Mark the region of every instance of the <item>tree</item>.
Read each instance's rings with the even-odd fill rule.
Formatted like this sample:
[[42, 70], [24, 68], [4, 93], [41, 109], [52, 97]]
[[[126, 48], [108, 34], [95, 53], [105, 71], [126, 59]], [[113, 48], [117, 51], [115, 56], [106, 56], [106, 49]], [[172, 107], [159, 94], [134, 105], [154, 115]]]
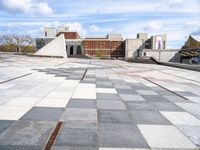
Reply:
[[26, 52], [26, 50], [33, 42], [34, 41], [31, 36], [27, 35], [22, 35], [8, 34], [10, 35], [5, 35], [1, 36], [0, 40], [0, 44], [5, 45], [7, 45], [14, 46], [17, 51], [17, 52], [21, 53], [23, 49], [24, 52], [25, 50]]

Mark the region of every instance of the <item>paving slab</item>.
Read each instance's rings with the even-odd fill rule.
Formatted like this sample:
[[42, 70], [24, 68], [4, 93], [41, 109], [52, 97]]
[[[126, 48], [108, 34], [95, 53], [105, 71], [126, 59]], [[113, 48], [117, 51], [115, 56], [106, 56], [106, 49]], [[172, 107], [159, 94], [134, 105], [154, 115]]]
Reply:
[[43, 147], [52, 131], [54, 126], [55, 126], [55, 122], [37, 121], [29, 121], [19, 120], [21, 121], [17, 121], [15, 124], [0, 135], [0, 145], [9, 146], [7, 145], [18, 146], [38, 146], [41, 148]]
[[80, 120], [88, 121], [92, 121], [96, 122], [97, 120], [97, 110], [95, 109], [91, 109], [75, 108], [67, 108], [62, 115], [60, 119], [60, 120], [66, 122], [64, 121], [69, 121], [69, 120], [73, 121]]
[[111, 147], [118, 148], [148, 148], [148, 145], [142, 136], [137, 127], [131, 124], [112, 124], [100, 123], [98, 127], [99, 139], [99, 146], [102, 147], [108, 147], [113, 148]]
[[138, 125], [138, 127], [149, 145], [151, 149], [197, 149], [197, 146], [194, 144], [187, 138], [177, 129], [173, 126], [163, 125]]
[[100, 109], [106, 109], [121, 110], [126, 109], [126, 108], [123, 102], [122, 101], [108, 100], [110, 101], [102, 100], [97, 100], [97, 108]]
[[127, 111], [123, 110], [98, 110], [98, 122], [101, 123], [130, 123], [132, 122], [130, 117]]
[[64, 111], [64, 109], [62, 108], [57, 108], [41, 107], [35, 107], [33, 108], [23, 116], [20, 120], [29, 120], [44, 121], [58, 121], [61, 115]]
[[129, 113], [130, 114], [132, 119], [134, 123], [139, 124], [148, 124], [163, 125], [169, 125], [171, 124], [160, 112], [156, 111], [139, 110], [138, 110], [130, 110]]

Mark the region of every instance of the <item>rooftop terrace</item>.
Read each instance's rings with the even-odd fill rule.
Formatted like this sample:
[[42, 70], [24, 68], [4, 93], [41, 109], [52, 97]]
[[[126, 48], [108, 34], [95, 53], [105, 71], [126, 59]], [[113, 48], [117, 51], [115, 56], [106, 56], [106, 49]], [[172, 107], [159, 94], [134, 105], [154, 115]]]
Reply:
[[153, 149], [200, 149], [200, 72], [186, 70], [157, 65], [139, 64], [129, 63], [117, 60], [71, 59], [42, 58], [10, 55], [3, 55], [0, 59], [0, 149], [12, 150], [48, 149], [51, 147], [56, 150], [118, 150]]

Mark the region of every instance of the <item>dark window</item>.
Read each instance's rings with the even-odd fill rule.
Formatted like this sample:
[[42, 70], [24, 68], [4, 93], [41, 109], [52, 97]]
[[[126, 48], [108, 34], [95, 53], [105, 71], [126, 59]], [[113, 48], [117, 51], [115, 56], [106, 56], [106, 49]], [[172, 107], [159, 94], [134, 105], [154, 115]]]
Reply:
[[71, 46], [70, 49], [70, 55], [73, 55], [73, 46]]
[[47, 31], [45, 31], [45, 37], [47, 37]]
[[167, 42], [163, 41], [163, 49], [167, 48], [166, 47], [166, 43]]
[[82, 55], [81, 47], [80, 44], [77, 48], [77, 55]]

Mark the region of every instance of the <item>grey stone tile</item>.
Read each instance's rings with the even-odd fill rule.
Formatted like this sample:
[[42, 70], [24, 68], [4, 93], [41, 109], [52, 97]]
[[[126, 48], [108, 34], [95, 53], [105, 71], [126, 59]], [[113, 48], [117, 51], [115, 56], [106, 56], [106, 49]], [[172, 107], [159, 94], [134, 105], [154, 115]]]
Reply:
[[171, 124], [161, 113], [157, 111], [153, 111], [139, 110], [130, 110], [129, 113], [130, 114], [132, 119], [134, 123], [139, 124], [148, 124], [163, 125], [169, 125]]
[[119, 101], [113, 101], [109, 100], [111, 101], [102, 100], [98, 100], [97, 103], [97, 108], [100, 109], [110, 109], [117, 110], [126, 109], [126, 108], [123, 102]]
[[68, 102], [67, 107], [70, 108], [96, 108], [96, 101], [92, 100], [78, 100], [72, 99]]
[[12, 125], [13, 125], [15, 121], [4, 120], [0, 120], [0, 135], [2, 133], [8, 128]]
[[149, 102], [149, 104], [153, 106], [156, 110], [161, 111], [184, 111], [182, 108], [178, 106], [173, 103], [169, 102]]
[[53, 150], [98, 150], [100, 149], [96, 147], [82, 146], [55, 146], [54, 145]]
[[122, 100], [127, 101], [145, 101], [145, 99], [141, 96], [138, 94], [119, 94]]
[[65, 122], [70, 120], [73, 121], [81, 120], [84, 121], [92, 121], [96, 122], [97, 120], [97, 110], [95, 109], [90, 109], [74, 108], [67, 108], [64, 112], [60, 119], [60, 120]]
[[99, 141], [99, 147], [122, 148], [148, 148], [148, 146], [146, 142], [139, 131], [139, 130], [135, 125], [129, 124], [116, 124], [104, 123], [100, 123], [98, 127]]
[[97, 96], [97, 100], [121, 100], [121, 99], [118, 94], [113, 94], [101, 93], [97, 93], [96, 96]]
[[61, 115], [64, 111], [64, 109], [62, 108], [56, 108], [40, 107], [33, 107], [30, 111], [25, 114], [20, 120], [30, 120], [45, 121], [55, 121], [59, 120], [59, 119]]
[[130, 117], [127, 112], [126, 110], [98, 110], [98, 122], [101, 123], [131, 123], [131, 121]]
[[111, 82], [107, 81], [96, 81], [96, 87], [99, 88], [112, 88], [113, 86]]
[[20, 145], [0, 145], [0, 150], [41, 150], [41, 147], [39, 146], [30, 146], [22, 145], [24, 146]]
[[162, 97], [164, 97], [168, 100], [174, 103], [191, 103], [191, 101], [185, 99], [179, 96], [175, 95], [165, 95]]
[[15, 146], [19, 145], [26, 146], [39, 146], [41, 149], [44, 144], [45, 144], [55, 125], [55, 122], [36, 121], [25, 121], [19, 120], [21, 121], [17, 121], [15, 124], [0, 135], [0, 145], [11, 145]]
[[168, 100], [162, 96], [156, 95], [143, 95], [143, 96], [146, 101], [153, 102], [169, 102], [169, 100]]
[[148, 103], [146, 102], [125, 102], [126, 105], [128, 109], [133, 110], [155, 110], [155, 108]]
[[115, 84], [114, 87], [116, 89], [132, 89], [132, 87], [127, 84], [128, 85], [124, 84]]
[[122, 94], [137, 94], [137, 92], [135, 90], [131, 89], [116, 89], [117, 91], [117, 93]]
[[64, 125], [62, 129], [61, 130], [60, 134], [58, 136], [56, 141], [55, 146], [97, 146], [97, 129], [89, 128], [69, 128]]
[[141, 95], [158, 95], [158, 93], [154, 92], [156, 91], [150, 90], [146, 90], [142, 89], [144, 90], [135, 90]]
[[97, 122], [84, 120], [82, 121], [83, 120], [74, 121], [71, 120], [64, 122], [64, 127], [67, 128], [84, 128], [93, 129], [97, 129]]

